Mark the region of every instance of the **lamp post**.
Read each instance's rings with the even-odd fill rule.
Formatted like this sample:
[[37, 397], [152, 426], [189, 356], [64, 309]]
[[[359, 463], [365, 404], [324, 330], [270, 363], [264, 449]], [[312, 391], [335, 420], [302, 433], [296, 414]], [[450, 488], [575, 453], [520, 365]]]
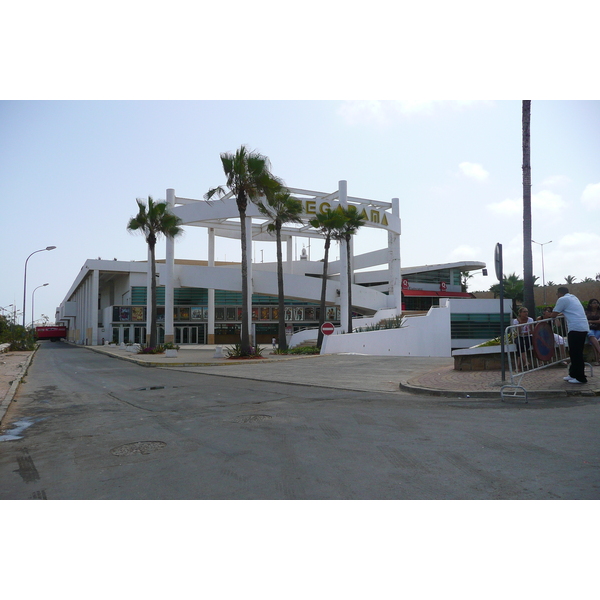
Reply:
[[34, 252], [29, 255], [25, 262], [24, 277], [24, 282], [23, 305], [23, 328], [25, 328], [26, 298], [27, 268], [27, 264], [29, 259], [33, 254], [44, 251], [48, 251], [52, 250], [56, 248], [56, 246], [49, 246], [45, 248], [38, 250]]
[[[9, 306], [4, 307], [0, 307], [0, 310], [4, 311], [2, 312], [4, 313], [8, 313], [10, 316], [10, 312], [12, 311], [8, 310], [15, 305], [12, 304], [7, 305]], [[8, 318], [7, 321], [8, 323]]]
[[544, 266], [544, 259], [543, 246], [548, 244], [552, 242], [552, 240], [549, 241], [544, 243], [540, 243], [536, 242], [533, 240], [531, 240], [532, 242], [537, 244], [541, 246], [542, 268], [543, 293], [543, 303], [545, 306], [546, 302], [545, 277]]
[[31, 324], [33, 328], [34, 320], [34, 297], [35, 291], [41, 287], [44, 287], [50, 285], [47, 283], [45, 283], [35, 288], [32, 293], [32, 317]]

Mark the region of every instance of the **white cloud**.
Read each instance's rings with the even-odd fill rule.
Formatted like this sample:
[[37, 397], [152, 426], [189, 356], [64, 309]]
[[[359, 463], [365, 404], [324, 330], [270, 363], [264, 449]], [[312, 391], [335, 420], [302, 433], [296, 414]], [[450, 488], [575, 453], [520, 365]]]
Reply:
[[561, 196], [548, 190], [544, 190], [538, 193], [533, 194], [531, 199], [532, 209], [545, 212], [557, 213], [567, 207], [567, 203], [563, 200]]
[[[535, 219], [542, 220], [546, 220], [550, 218], [556, 218], [568, 205], [561, 196], [548, 190], [544, 190], [536, 194], [533, 194], [531, 200], [532, 209]], [[508, 198], [500, 202], [488, 204], [486, 208], [496, 215], [512, 218], [523, 216], [523, 198], [513, 199]]]
[[559, 175], [555, 175], [557, 176], [552, 176], [545, 179], [541, 184], [542, 186], [551, 187], [565, 185], [571, 181], [567, 176]]
[[439, 107], [449, 107], [455, 110], [461, 110], [477, 104], [491, 104], [487, 101], [461, 101], [427, 100], [411, 99], [413, 100], [351, 100], [342, 102], [337, 112], [348, 124], [355, 124], [360, 122], [373, 123], [386, 123], [398, 116], [409, 117], [415, 115], [431, 115]]
[[487, 205], [487, 209], [496, 215], [509, 217], [522, 216], [523, 209], [522, 208], [522, 199], [506, 199], [500, 202]]
[[596, 209], [600, 208], [600, 183], [595, 184], [588, 184], [585, 189], [582, 195], [581, 200], [583, 205], [587, 208], [592, 209]]
[[475, 179], [479, 181], [483, 181], [487, 178], [489, 174], [480, 164], [468, 162], [463, 162], [458, 165], [460, 169], [464, 175], [470, 178]]

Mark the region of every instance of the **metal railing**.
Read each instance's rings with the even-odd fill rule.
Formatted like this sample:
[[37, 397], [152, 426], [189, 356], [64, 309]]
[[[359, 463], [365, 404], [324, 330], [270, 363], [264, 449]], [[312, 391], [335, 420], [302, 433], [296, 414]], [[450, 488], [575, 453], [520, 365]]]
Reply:
[[[568, 353], [567, 328], [564, 317], [560, 316], [555, 319], [546, 319], [529, 323], [508, 326], [505, 331], [505, 350], [508, 361], [510, 376], [510, 383], [501, 387], [501, 397], [503, 401], [505, 397], [524, 399], [527, 403], [527, 390], [522, 384], [523, 377], [530, 373], [562, 363], [567, 364], [570, 360]], [[594, 374], [590, 364], [586, 363], [590, 370], [590, 376]]]

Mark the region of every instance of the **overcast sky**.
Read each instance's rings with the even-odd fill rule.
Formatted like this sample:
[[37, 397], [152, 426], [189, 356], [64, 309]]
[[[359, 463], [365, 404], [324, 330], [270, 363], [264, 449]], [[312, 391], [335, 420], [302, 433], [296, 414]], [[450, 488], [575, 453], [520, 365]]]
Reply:
[[[506, 10], [494, 16], [495, 30], [459, 19], [470, 3], [405, 9], [402, 21], [381, 18], [384, 4], [374, 3], [371, 11], [335, 10], [336, 3], [320, 2], [318, 20], [301, 11], [284, 29], [271, 28], [269, 37], [249, 32], [247, 7], [238, 4], [240, 20], [228, 22], [230, 5], [210, 8], [188, 19], [184, 3], [174, 2], [172, 11], [136, 11], [136, 2], [119, 3], [119, 19], [112, 19], [110, 10], [88, 16], [83, 30], [60, 18], [72, 5], [60, 2], [51, 9], [40, 3], [33, 17], [25, 5], [6, 8], [14, 23], [27, 21], [27, 28], [10, 27], [0, 44], [12, 58], [6, 63], [0, 104], [1, 306], [22, 305], [24, 264], [28, 254], [52, 244], [58, 249], [34, 255], [28, 263], [28, 321], [33, 289], [48, 282], [35, 296], [36, 319], [43, 313], [51, 318], [87, 258], [142, 260], [147, 256], [144, 239], [126, 232], [126, 221], [136, 213], [136, 197], [164, 199], [167, 187], [182, 196], [200, 198], [210, 188], [225, 182], [218, 154], [246, 144], [271, 158], [273, 171], [290, 186], [332, 193], [346, 179], [349, 195], [381, 200], [400, 199], [402, 226], [401, 250], [404, 267], [469, 260], [487, 262], [491, 275], [472, 279], [471, 290], [487, 289], [494, 283], [493, 252], [497, 242], [504, 244], [505, 272], [522, 274], [522, 153], [520, 97], [533, 97], [531, 123], [533, 239], [544, 243], [545, 279], [560, 283], [569, 274], [580, 279], [600, 273], [600, 103], [585, 70], [596, 36], [592, 23], [572, 15], [540, 15], [534, 6], [507, 3]], [[207, 259], [206, 231], [190, 227], [176, 246], [176, 257]], [[386, 245], [386, 234], [370, 229], [357, 236], [356, 253]], [[217, 259], [239, 260], [239, 242], [220, 239], [216, 244]], [[275, 243], [255, 243], [256, 260], [275, 260]], [[549, 44], [541, 44], [535, 33], [560, 25], [563, 34]], [[198, 18], [227, 25], [227, 36], [217, 27], [198, 28]], [[541, 278], [541, 247], [534, 245], [534, 273]], [[322, 257], [322, 244], [312, 241], [311, 259]], [[284, 17], [277, 12], [260, 25], [262, 29]], [[535, 19], [535, 32], [528, 30], [527, 18]], [[521, 46], [505, 41], [524, 39]], [[162, 241], [157, 255], [165, 256]], [[298, 240], [297, 254], [306, 240]], [[569, 62], [567, 52], [579, 58]]]

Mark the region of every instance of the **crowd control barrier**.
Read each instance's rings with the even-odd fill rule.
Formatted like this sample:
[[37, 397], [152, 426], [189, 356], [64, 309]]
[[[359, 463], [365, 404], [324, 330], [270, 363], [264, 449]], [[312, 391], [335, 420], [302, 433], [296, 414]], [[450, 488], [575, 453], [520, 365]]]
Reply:
[[[501, 387], [501, 399], [510, 398], [527, 400], [527, 390], [522, 384], [523, 377], [530, 373], [562, 363], [567, 364], [570, 360], [568, 353], [567, 328], [564, 317], [560, 316], [555, 319], [546, 319], [535, 322], [508, 326], [505, 331], [505, 346], [510, 375], [510, 383]], [[585, 363], [590, 370], [590, 376], [594, 375], [591, 364]]]

